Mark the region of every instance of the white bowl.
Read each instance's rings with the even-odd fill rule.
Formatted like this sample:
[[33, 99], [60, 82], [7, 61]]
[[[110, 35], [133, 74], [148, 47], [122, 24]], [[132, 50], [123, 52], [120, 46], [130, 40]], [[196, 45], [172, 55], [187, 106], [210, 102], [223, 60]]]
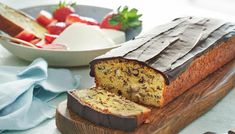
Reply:
[[113, 48], [114, 47], [101, 49], [91, 50], [82, 51], [62, 50], [57, 50], [41, 49], [24, 46], [14, 43], [0, 40], [0, 44], [1, 44], [10, 52], [16, 56], [23, 59], [28, 61], [32, 61], [35, 59], [40, 57], [45, 59], [51, 67], [52, 66], [58, 66], [62, 67], [77, 66], [88, 65], [90, 61], [96, 57], [96, 56], [101, 55]]
[[[45, 59], [48, 63], [51, 66], [66, 67], [79, 66], [88, 65], [90, 61], [96, 57], [103, 54], [112, 49], [119, 46], [119, 45], [106, 48], [79, 51], [71, 50], [53, 50], [27, 47], [27, 46], [18, 45], [18, 44], [6, 41], [0, 41], [0, 45], [1, 44], [10, 52], [14, 55], [20, 58], [28, 61], [32, 61], [35, 59], [40, 57]], [[110, 9], [99, 7], [83, 5], [78, 5], [75, 9], [78, 14], [82, 16], [91, 17], [99, 21], [101, 21], [104, 16], [112, 10]], [[22, 12], [23, 11], [34, 17], [42, 10], [46, 10], [47, 11], [52, 12], [53, 7], [55, 7], [55, 5], [43, 5], [41, 6], [31, 7], [22, 9]], [[142, 28], [143, 27], [137, 27], [139, 28], [131, 29], [126, 32], [126, 39], [129, 40], [133, 38], [139, 34]]]

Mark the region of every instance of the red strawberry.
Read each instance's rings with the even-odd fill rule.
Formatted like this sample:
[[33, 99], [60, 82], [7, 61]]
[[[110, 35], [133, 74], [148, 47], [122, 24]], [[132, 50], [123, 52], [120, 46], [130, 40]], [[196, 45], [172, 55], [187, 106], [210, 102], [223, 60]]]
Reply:
[[51, 44], [58, 36], [59, 35], [54, 35], [45, 33], [45, 38], [44, 38], [46, 43], [49, 44]]
[[92, 18], [84, 17], [80, 16], [77, 14], [71, 14], [69, 15], [68, 15], [65, 22], [67, 23], [65, 24], [71, 24], [77, 22], [84, 23], [90, 25], [99, 25], [99, 22]]
[[47, 26], [47, 28], [49, 34], [58, 35], [62, 32], [63, 32], [66, 27], [67, 27], [66, 23], [62, 22], [58, 22], [50, 24]]
[[83, 21], [78, 14], [71, 14], [67, 16], [65, 21], [67, 25], [68, 24], [71, 24], [77, 22], [79, 22], [83, 23]]
[[115, 24], [112, 23], [112, 19], [115, 14], [110, 14], [106, 16], [105, 16], [103, 20], [100, 25], [101, 28], [106, 28], [110, 29], [121, 30], [122, 26], [121, 22], [115, 22]]
[[48, 12], [44, 10], [40, 11], [40, 12], [37, 17], [36, 20], [38, 23], [45, 27], [49, 25], [49, 24], [53, 22], [54, 19], [53, 19], [52, 15]]
[[137, 14], [138, 10], [134, 8], [130, 10], [129, 11], [127, 6], [125, 6], [121, 11], [121, 7], [118, 8], [117, 13], [111, 13], [105, 16], [103, 20], [100, 25], [101, 28], [106, 28], [120, 30], [124, 31], [128, 29], [129, 28], [133, 28], [141, 25], [142, 21], [141, 21], [138, 19], [142, 16], [141, 14]]
[[72, 3], [68, 4], [64, 1], [65, 2], [60, 2], [59, 4], [53, 13], [53, 17], [60, 22], [64, 22], [65, 21], [67, 16], [70, 14], [74, 13], [75, 11], [73, 7], [74, 5], [75, 7], [76, 3]]
[[35, 35], [32, 33], [25, 30], [24, 30], [17, 35], [15, 37], [22, 40], [27, 41], [29, 42], [35, 38]]

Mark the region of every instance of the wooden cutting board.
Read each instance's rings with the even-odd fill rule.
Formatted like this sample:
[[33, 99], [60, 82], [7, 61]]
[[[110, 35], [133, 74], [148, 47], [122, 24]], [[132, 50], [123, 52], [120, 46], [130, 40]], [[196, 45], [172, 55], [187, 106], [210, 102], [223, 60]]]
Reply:
[[[235, 85], [235, 59], [229, 63], [218, 70], [180, 96], [172, 102], [163, 108], [152, 108], [152, 114], [150, 117], [151, 122], [148, 124], [144, 124], [142, 125], [134, 131], [128, 133], [139, 134], [153, 134], [151, 133], [160, 134], [173, 134], [178, 132], [194, 120], [201, 116], [201, 115], [209, 110], [230, 91]], [[104, 127], [98, 126], [83, 119], [67, 109], [66, 104], [66, 100], [58, 106], [56, 113], [56, 124], [58, 129], [64, 134], [114, 134], [125, 133], [125, 132]]]

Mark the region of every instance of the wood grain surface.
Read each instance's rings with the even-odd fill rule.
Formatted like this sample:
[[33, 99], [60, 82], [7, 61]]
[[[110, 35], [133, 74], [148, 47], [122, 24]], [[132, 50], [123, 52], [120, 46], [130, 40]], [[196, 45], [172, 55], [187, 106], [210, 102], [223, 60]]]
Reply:
[[[128, 133], [139, 134], [173, 134], [178, 132], [193, 121], [209, 110], [228, 93], [235, 85], [235, 59], [209, 76], [177, 98], [172, 102], [162, 108], [152, 108], [152, 113], [149, 119], [150, 123], [142, 125], [134, 131]], [[67, 109], [66, 104], [66, 100], [58, 106], [56, 113], [56, 125], [59, 130], [64, 134], [114, 134], [125, 133], [125, 132], [104, 127], [98, 126], [83, 119]]]

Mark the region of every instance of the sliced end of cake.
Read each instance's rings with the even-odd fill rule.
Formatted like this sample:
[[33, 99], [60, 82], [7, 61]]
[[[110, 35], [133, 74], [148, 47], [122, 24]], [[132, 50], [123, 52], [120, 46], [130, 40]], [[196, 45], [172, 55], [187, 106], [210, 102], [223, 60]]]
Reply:
[[135, 102], [147, 105], [157, 106], [161, 106], [163, 102], [163, 95], [162, 97], [164, 86], [165, 88], [165, 79], [163, 74], [149, 67], [148, 67], [142, 63], [132, 60], [128, 60], [120, 58], [115, 58], [113, 59], [108, 59], [100, 61], [97, 61], [94, 65], [92, 69], [95, 77], [96, 85], [103, 88], [108, 91], [112, 92], [118, 95], [123, 96], [126, 98]]
[[44, 37], [44, 32], [45, 34], [47, 30], [36, 22], [34, 19], [29, 16], [18, 10], [16, 10], [2, 3], [0, 3], [0, 19], [1, 21], [0, 26], [0, 30], [1, 30], [12, 36], [15, 36], [21, 32], [21, 31], [25, 30], [32, 33], [38, 38], [40, 38], [40, 39]]
[[108, 127], [126, 131], [131, 131], [135, 129], [135, 128], [146, 121], [148, 116], [150, 115], [151, 110], [143, 106], [137, 104], [124, 98], [125, 97], [118, 96], [113, 93], [108, 92], [105, 90], [96, 88], [92, 88], [90, 89], [76, 90], [68, 92], [68, 108], [80, 116], [98, 125], [100, 125]]

